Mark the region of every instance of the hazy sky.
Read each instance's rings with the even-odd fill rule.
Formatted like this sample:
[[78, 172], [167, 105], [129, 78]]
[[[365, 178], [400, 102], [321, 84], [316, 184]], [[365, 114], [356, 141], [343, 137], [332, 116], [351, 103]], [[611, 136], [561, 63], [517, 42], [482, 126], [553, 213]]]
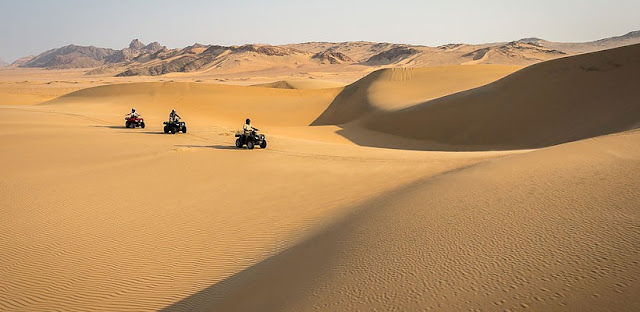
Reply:
[[90, 45], [119, 49], [125, 47], [135, 37], [146, 43], [157, 41], [171, 48], [186, 46], [195, 43], [229, 45], [233, 44], [256, 43], [276, 44], [313, 41], [353, 41], [358, 40], [418, 44], [434, 46], [449, 43], [478, 43], [514, 40], [533, 36], [555, 41], [589, 41], [640, 30], [640, 0], [533, 0], [529, 1], [509, 0], [451, 0], [447, 1], [405, 0], [324, 0], [304, 1], [282, 0], [221, 0], [217, 1], [111, 0], [53, 0], [0, 0], [0, 58], [10, 62], [20, 57], [69, 44]]

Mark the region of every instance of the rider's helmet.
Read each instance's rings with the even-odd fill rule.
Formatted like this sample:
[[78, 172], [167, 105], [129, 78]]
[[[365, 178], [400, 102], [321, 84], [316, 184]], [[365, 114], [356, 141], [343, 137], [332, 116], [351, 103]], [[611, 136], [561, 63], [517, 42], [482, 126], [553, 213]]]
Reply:
[[135, 113], [135, 108], [132, 108], [131, 111], [133, 113]]
[[250, 124], [251, 122], [251, 120], [247, 118], [246, 120], [246, 124]]
[[175, 113], [175, 109], [171, 109], [173, 110], [170, 112]]

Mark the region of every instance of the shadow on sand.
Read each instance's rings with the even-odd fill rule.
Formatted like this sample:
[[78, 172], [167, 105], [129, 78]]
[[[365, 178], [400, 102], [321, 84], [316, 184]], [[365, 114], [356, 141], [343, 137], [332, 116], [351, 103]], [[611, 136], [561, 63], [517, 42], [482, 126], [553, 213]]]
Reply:
[[209, 148], [213, 149], [230, 150], [242, 150], [247, 148], [241, 148], [243, 149], [238, 148], [233, 145], [174, 145], [177, 147], [199, 148]]
[[124, 126], [106, 125], [92, 125], [90, 127], [98, 128], [102, 128], [119, 129], [128, 129]]
[[92, 125], [89, 127], [98, 128], [118, 129], [125, 130], [129, 130], [140, 131], [140, 133], [149, 134], [164, 134], [163, 132], [151, 131], [147, 131], [143, 129], [139, 128], [126, 128], [125, 126], [107, 125]]
[[[360, 80], [344, 88], [334, 99], [321, 115], [316, 118], [309, 126], [318, 126], [333, 125], [342, 128], [335, 133], [360, 146], [404, 150], [438, 151], [487, 150], [483, 147], [468, 147], [452, 146], [438, 142], [413, 139], [389, 134], [373, 130], [368, 130], [363, 124], [370, 117], [390, 112], [381, 111], [372, 105], [368, 100], [367, 92], [369, 87], [377, 80], [384, 71], [380, 70], [372, 73]], [[428, 106], [430, 101], [426, 101], [415, 106]]]
[[427, 142], [405, 138], [371, 130], [361, 129], [359, 125], [338, 125], [341, 129], [334, 132], [355, 144], [360, 146], [391, 149], [406, 150], [435, 151], [450, 151], [457, 150], [454, 148], [445, 148], [442, 145], [435, 142]]
[[[474, 142], [465, 145], [459, 144], [449, 144], [433, 140], [417, 139], [395, 135], [376, 130], [369, 129], [367, 123], [383, 124], [385, 119], [393, 119], [395, 115], [409, 114], [417, 110], [427, 110], [436, 104], [466, 95], [482, 87], [463, 91], [432, 100], [416, 104], [410, 107], [394, 111], [381, 111], [370, 104], [365, 93], [369, 84], [378, 77], [379, 73], [375, 72], [361, 81], [348, 86], [337, 96], [323, 113], [308, 126], [319, 126], [332, 125], [341, 128], [335, 133], [360, 146], [404, 150], [427, 151], [438, 151], [461, 152], [500, 150], [512, 150], [543, 147], [541, 146], [528, 146], [501, 144], [497, 143], [491, 144], [481, 144]], [[426, 131], [419, 127], [429, 126], [420, 122], [411, 122], [407, 125], [401, 124], [404, 128], [415, 127], [415, 131]], [[440, 129], [433, 129], [433, 139], [444, 138], [450, 139], [456, 136], [438, 136]], [[422, 113], [420, 115], [429, 116], [437, 114], [429, 114]], [[387, 126], [393, 128], [395, 125]]]
[[386, 208], [396, 197], [413, 191], [429, 179], [420, 179], [417, 181], [400, 186], [355, 206], [350, 214], [311, 237], [241, 271], [159, 310], [163, 312], [184, 311], [278, 311], [293, 303], [294, 298], [301, 298], [309, 295], [317, 285], [318, 280], [329, 271], [335, 268], [348, 239], [353, 237], [356, 225], [370, 220], [371, 215]]

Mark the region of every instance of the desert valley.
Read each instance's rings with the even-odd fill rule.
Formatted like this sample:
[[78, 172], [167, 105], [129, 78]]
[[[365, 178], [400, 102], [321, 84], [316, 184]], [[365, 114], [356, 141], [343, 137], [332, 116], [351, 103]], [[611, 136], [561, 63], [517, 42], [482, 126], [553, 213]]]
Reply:
[[[584, 43], [563, 43], [534, 38], [486, 44], [449, 44], [436, 47], [374, 42], [314, 42], [280, 45], [252, 44], [233, 46], [198, 44], [176, 49], [136, 40], [122, 50], [72, 44], [0, 66], [0, 160], [4, 167], [0, 187], [0, 311], [390, 311], [516, 311], [631, 311], [640, 308], [640, 121], [640, 31], [620, 36]], [[234, 135], [248, 117], [267, 139], [267, 148], [236, 148]], [[186, 133], [166, 134], [162, 126], [172, 108], [177, 110], [189, 129]], [[146, 128], [125, 128], [124, 116], [134, 107], [144, 117]]]

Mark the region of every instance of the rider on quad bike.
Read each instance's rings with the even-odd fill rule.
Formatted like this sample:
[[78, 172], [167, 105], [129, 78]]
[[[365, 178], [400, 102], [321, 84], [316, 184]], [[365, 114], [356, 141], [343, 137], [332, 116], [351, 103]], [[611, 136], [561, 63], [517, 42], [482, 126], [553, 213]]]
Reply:
[[244, 125], [243, 126], [244, 134], [246, 137], [250, 137], [255, 129], [256, 130], [258, 129], [254, 127], [251, 124], [251, 120], [247, 118]]
[[179, 121], [180, 117], [181, 118], [177, 113], [175, 109], [172, 109], [172, 110], [169, 115], [169, 120], [170, 122], [174, 122]]
[[128, 116], [133, 117], [139, 117], [140, 115], [140, 114], [136, 112], [135, 108], [132, 108], [131, 111], [131, 113], [127, 114]]
[[164, 122], [164, 133], [169, 133], [174, 134], [181, 131], [182, 133], [186, 133], [187, 132], [187, 128], [185, 122], [180, 121], [181, 118], [177, 113], [175, 109], [172, 109], [171, 113], [169, 115], [169, 120]]
[[144, 119], [142, 118], [138, 112], [136, 112], [135, 108], [131, 108], [131, 113], [124, 115], [126, 116], [125, 118], [126, 122], [125, 124], [126, 128], [133, 128], [140, 127], [144, 129], [145, 127]]
[[258, 129], [252, 126], [250, 119], [247, 118], [245, 123], [243, 126], [243, 132], [235, 134], [237, 138], [236, 143], [236, 148], [242, 148], [246, 144], [248, 149], [253, 149], [256, 144], [262, 148], [266, 148], [267, 142], [264, 134], [257, 134]]

